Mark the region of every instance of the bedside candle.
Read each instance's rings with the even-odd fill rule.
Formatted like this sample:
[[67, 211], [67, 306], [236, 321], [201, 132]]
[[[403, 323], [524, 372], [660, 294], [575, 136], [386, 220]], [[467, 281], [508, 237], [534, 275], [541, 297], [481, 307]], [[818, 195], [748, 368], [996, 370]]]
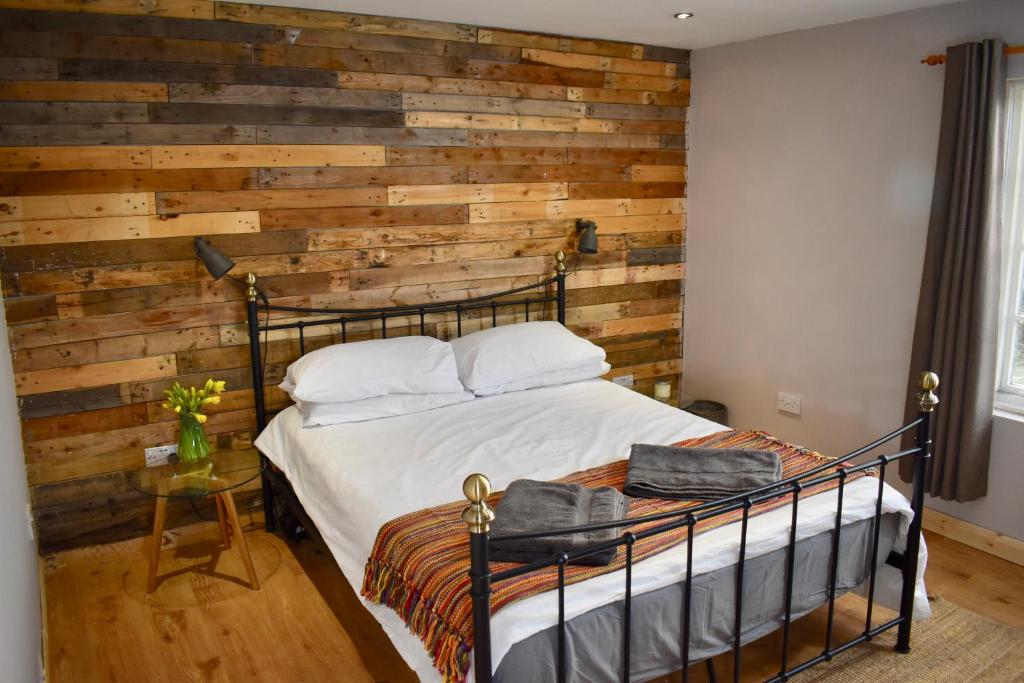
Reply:
[[658, 380], [654, 386], [654, 398], [659, 401], [664, 402], [668, 402], [671, 395], [671, 382], [666, 380]]

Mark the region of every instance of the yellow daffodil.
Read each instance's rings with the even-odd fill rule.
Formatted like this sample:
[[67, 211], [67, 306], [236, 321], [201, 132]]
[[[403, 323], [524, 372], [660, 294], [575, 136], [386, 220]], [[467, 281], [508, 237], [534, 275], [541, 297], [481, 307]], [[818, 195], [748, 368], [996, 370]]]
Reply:
[[181, 413], [182, 409], [182, 405], [178, 405], [174, 407], [174, 411], [177, 413]]
[[201, 401], [202, 405], [218, 405], [221, 401], [221, 397], [218, 395], [212, 395], [214, 396], [209, 396], [205, 398]]
[[205, 414], [200, 413], [196, 412], [191, 415], [201, 424], [206, 423], [208, 418]]
[[226, 381], [214, 381], [213, 384], [213, 391], [217, 394], [224, 392], [226, 388]]

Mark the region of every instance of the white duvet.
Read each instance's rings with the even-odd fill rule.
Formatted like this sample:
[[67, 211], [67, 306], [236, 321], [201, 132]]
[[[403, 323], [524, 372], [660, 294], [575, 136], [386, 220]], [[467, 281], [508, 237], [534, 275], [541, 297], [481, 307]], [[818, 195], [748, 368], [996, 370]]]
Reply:
[[[256, 446], [284, 472], [353, 589], [359, 594], [365, 565], [380, 527], [391, 519], [419, 509], [463, 499], [461, 485], [466, 476], [477, 471], [488, 476], [495, 491], [520, 478], [549, 480], [628, 457], [631, 444], [639, 442], [665, 444], [722, 431], [722, 427], [602, 379], [483, 398], [414, 415], [307, 429], [294, 406], [278, 415], [256, 441]], [[492, 662], [495, 670], [512, 645], [557, 623], [556, 601], [543, 593], [509, 605], [492, 617]], [[364, 601], [405, 660], [424, 682], [441, 680], [421, 642], [391, 608]], [[566, 588], [566, 618], [570, 618], [623, 598], [625, 578], [620, 570]], [[682, 581], [685, 573], [685, 543], [634, 565], [632, 583], [635, 595]], [[697, 575], [736, 563], [738, 555], [738, 529], [735, 523], [700, 535], [695, 541], [693, 574]], [[788, 543], [791, 510], [788, 505], [750, 519], [746, 553], [750, 558], [783, 547]], [[799, 539], [833, 529], [837, 494], [833, 491], [800, 500], [798, 530]], [[860, 478], [844, 488], [843, 524], [874, 516], [877, 482]], [[896, 549], [903, 549], [912, 513], [907, 499], [886, 484], [882, 510], [903, 515]], [[900, 572], [886, 565], [878, 574], [877, 599], [892, 606], [897, 604], [901, 581]], [[915, 618], [929, 615], [923, 580], [926, 550], [922, 542], [915, 602]]]

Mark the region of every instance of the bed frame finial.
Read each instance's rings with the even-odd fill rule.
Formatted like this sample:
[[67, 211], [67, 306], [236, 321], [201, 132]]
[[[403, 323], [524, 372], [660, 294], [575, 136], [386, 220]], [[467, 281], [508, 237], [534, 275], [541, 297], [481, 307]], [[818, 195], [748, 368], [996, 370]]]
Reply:
[[463, 511], [462, 518], [469, 526], [470, 533], [488, 533], [490, 522], [494, 520], [494, 512], [486, 505], [486, 499], [491, 491], [491, 484], [484, 474], [475, 473], [467, 477], [463, 485], [463, 491], [470, 504]]
[[920, 381], [921, 392], [917, 394], [916, 399], [922, 412], [933, 412], [939, 403], [939, 397], [933, 392], [939, 387], [939, 376], [933, 372], [929, 371], [922, 374]]
[[253, 271], [246, 274], [245, 282], [247, 286], [247, 297], [248, 301], [256, 302], [258, 295], [258, 291], [256, 287], [257, 277]]
[[563, 250], [558, 250], [554, 255], [556, 263], [556, 274], [564, 274], [566, 271], [566, 264], [565, 266], [566, 255]]

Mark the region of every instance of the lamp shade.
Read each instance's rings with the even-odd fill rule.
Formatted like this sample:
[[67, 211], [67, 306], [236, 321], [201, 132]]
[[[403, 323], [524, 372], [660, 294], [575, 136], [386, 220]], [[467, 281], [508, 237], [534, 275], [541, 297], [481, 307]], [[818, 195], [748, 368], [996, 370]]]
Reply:
[[214, 279], [219, 279], [229, 272], [235, 266], [235, 262], [218, 249], [214, 247], [205, 239], [201, 237], [196, 237], [194, 243], [196, 255], [202, 262], [207, 270]]
[[591, 254], [598, 253], [598, 242], [596, 232], [597, 224], [593, 221], [578, 219], [576, 225], [577, 229], [580, 233], [578, 244], [578, 251], [581, 253], [587, 253]]

